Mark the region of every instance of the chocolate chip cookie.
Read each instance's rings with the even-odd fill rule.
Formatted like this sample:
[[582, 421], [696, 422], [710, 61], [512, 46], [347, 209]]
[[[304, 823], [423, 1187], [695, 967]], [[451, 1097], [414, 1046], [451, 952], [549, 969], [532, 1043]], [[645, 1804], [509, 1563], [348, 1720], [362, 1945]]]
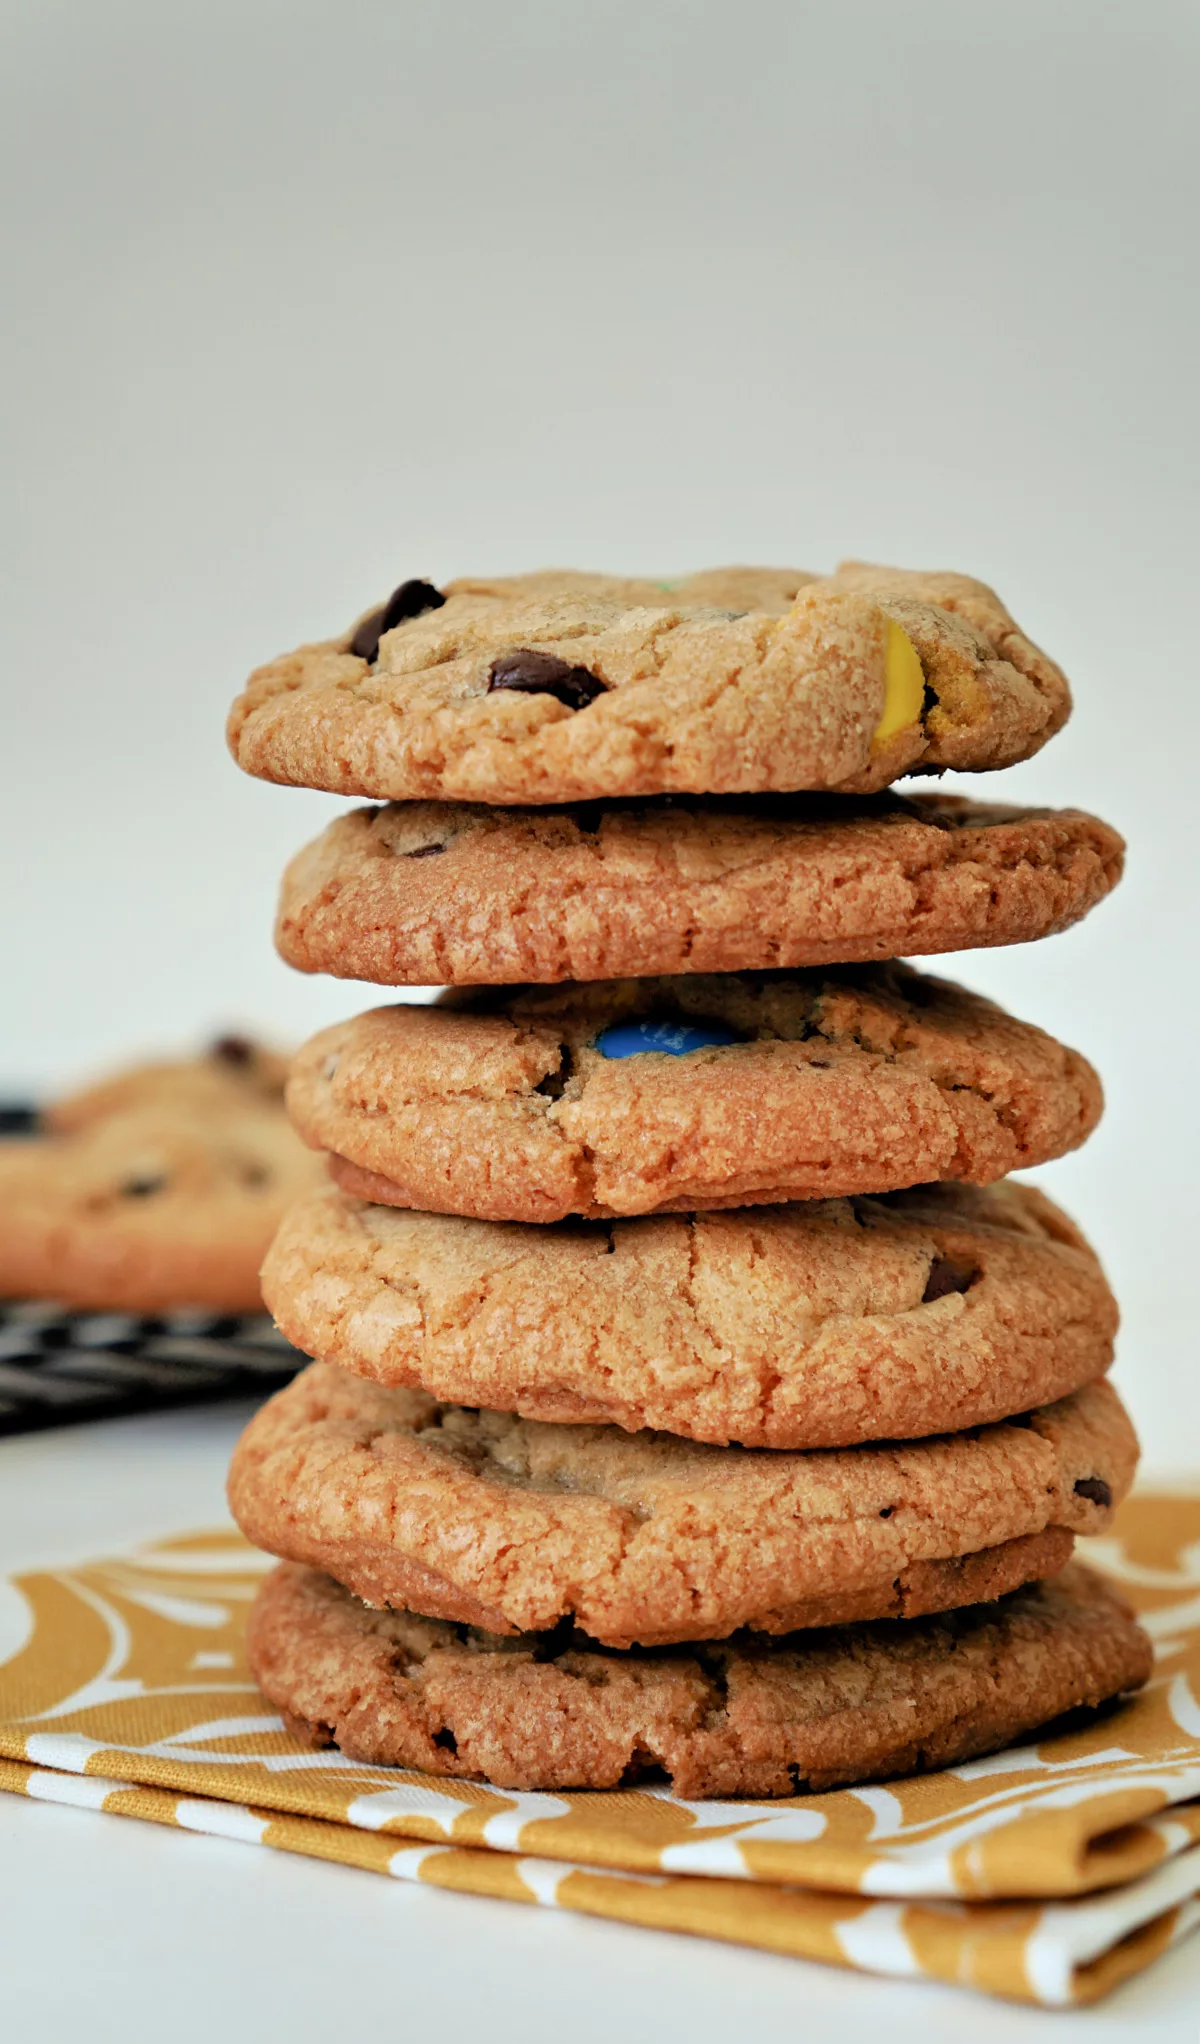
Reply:
[[1024, 636], [992, 590], [958, 574], [911, 572], [852, 563], [821, 579], [795, 571], [725, 570], [668, 584], [568, 575], [434, 585], [412, 578], [341, 638], [301, 648], [256, 671], [232, 708], [226, 734], [237, 764], [262, 778], [371, 797], [535, 804], [685, 792], [739, 794], [804, 788], [868, 794], [909, 772], [1000, 768], [1030, 756], [1061, 727], [1071, 707], [1063, 673]]
[[1064, 1396], [1105, 1373], [1111, 1360], [1117, 1308], [1096, 1258], [1069, 1219], [1036, 1189], [1005, 1180], [986, 1190], [951, 1184], [868, 1198], [535, 1229], [367, 1205], [327, 1186], [291, 1208], [263, 1264], [263, 1297], [285, 1335], [299, 1349], [389, 1386], [419, 1387], [441, 1401], [490, 1408], [544, 1421], [659, 1429], [709, 1443], [797, 1450], [914, 1437], [979, 1426]]
[[442, 1405], [421, 1392], [386, 1388], [317, 1363], [260, 1409], [235, 1449], [229, 1480], [230, 1507], [247, 1538], [267, 1551], [323, 1570], [370, 1603], [403, 1607], [499, 1633], [548, 1629], [569, 1617], [593, 1638], [614, 1647], [722, 1637], [744, 1626], [773, 1633], [884, 1616], [912, 1616], [987, 1600], [1065, 1565], [1074, 1534], [1103, 1531], [1133, 1475], [1137, 1442], [1117, 1394], [1103, 1381], [1010, 1422], [920, 1442], [791, 1453], [707, 1446], [659, 1433], [548, 1424], [494, 1412]]
[[1074, 1563], [1052, 1580], [1010, 1593], [1000, 1602], [901, 1625], [881, 1622], [769, 1641], [753, 1635], [658, 1652], [609, 1653], [570, 1628], [506, 1638], [400, 1611], [372, 1611], [324, 1575], [288, 1564], [268, 1576], [251, 1613], [246, 1640], [252, 1674], [291, 1732], [315, 1747], [336, 1745], [352, 1760], [484, 1780], [511, 1790], [606, 1788], [668, 1776], [675, 1792], [687, 1798], [784, 1796], [947, 1767], [1016, 1742], [1068, 1711], [1096, 1705], [1145, 1683], [1152, 1666], [1151, 1643], [1113, 1592], [1089, 1571]]
[[77, 1307], [150, 1313], [195, 1305], [228, 1312], [252, 1312], [261, 1306], [258, 1274], [263, 1256], [288, 1202], [321, 1175], [288, 1124], [281, 1098], [283, 1059], [230, 1038], [206, 1058], [134, 1069], [47, 1108], [42, 1133], [0, 1141], [0, 1296], [52, 1298]]
[[459, 995], [435, 1005], [382, 1007], [319, 1033], [297, 1056], [288, 1085], [288, 1107], [304, 1140], [331, 1153], [333, 1174], [346, 1191], [369, 1200], [477, 1218], [534, 1221], [712, 1208], [886, 1191], [941, 1178], [986, 1182], [1061, 1154], [1084, 1140], [1102, 1111], [1099, 1080], [1081, 1056], [975, 994], [895, 964], [829, 972], [680, 976]]
[[520, 810], [421, 801], [353, 811], [337, 819], [292, 861], [284, 877], [276, 929], [277, 949], [296, 968], [387, 985], [539, 982], [822, 965], [1029, 942], [1067, 928], [1097, 904], [1121, 877], [1124, 847], [1115, 830], [1083, 812], [1007, 808], [930, 795], [905, 800], [891, 793], [869, 798], [806, 796], [712, 797]]
[[44, 1128], [58, 1134], [70, 1134], [117, 1114], [149, 1108], [162, 1108], [167, 1114], [215, 1112], [221, 1114], [277, 1109], [282, 1103], [289, 1058], [278, 1051], [239, 1034], [221, 1035], [195, 1057], [139, 1063], [119, 1070], [47, 1105], [39, 1119]]

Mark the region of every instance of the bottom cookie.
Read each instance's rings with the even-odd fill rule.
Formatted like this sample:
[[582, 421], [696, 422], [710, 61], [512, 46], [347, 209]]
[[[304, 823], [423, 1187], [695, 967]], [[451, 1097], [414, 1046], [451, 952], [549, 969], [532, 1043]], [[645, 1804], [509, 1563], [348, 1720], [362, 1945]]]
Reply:
[[250, 1616], [247, 1643], [252, 1675], [295, 1735], [368, 1764], [391, 1764], [518, 1789], [609, 1788], [663, 1772], [684, 1797], [785, 1795], [936, 1769], [998, 1749], [1079, 1706], [1092, 1707], [1148, 1679], [1151, 1644], [1118, 1598], [1094, 1574], [1075, 1563], [1051, 1580], [1013, 1592], [999, 1602], [905, 1623], [884, 1621], [771, 1640], [755, 1635], [652, 1652], [605, 1650], [570, 1627], [507, 1638], [405, 1612], [371, 1610], [327, 1576], [288, 1562], [266, 1579]]

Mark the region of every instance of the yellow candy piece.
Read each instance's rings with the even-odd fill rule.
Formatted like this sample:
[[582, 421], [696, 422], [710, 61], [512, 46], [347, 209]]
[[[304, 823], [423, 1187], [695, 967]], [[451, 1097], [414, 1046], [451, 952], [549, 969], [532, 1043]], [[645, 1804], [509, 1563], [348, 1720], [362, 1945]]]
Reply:
[[892, 618], [886, 618], [885, 652], [885, 702], [882, 717], [873, 735], [872, 744], [878, 746], [920, 719], [924, 698], [924, 675], [918, 654], [909, 637]]

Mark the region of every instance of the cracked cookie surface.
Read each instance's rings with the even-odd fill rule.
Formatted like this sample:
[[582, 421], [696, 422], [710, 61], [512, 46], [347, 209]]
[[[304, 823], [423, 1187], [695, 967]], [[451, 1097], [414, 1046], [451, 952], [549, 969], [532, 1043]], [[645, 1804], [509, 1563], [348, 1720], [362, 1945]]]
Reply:
[[317, 1571], [285, 1564], [265, 1580], [250, 1616], [246, 1640], [252, 1674], [293, 1734], [318, 1747], [336, 1745], [353, 1760], [476, 1779], [513, 1789], [610, 1788], [663, 1773], [684, 1798], [781, 1796], [943, 1768], [1000, 1749], [1069, 1711], [1097, 1705], [1146, 1681], [1152, 1666], [1151, 1644], [1117, 1596], [1090, 1571], [1073, 1563], [1051, 1581], [1013, 1592], [998, 1603], [899, 1625], [885, 1622], [773, 1641], [750, 1637], [657, 1653], [613, 1653], [572, 1632], [502, 1638], [399, 1611], [373, 1611]]
[[1027, 942], [1058, 932], [1085, 916], [1119, 881], [1125, 848], [1115, 830], [1082, 812], [1008, 808], [931, 795], [902, 799], [891, 793], [872, 798], [769, 796], [524, 810], [421, 802], [354, 811], [337, 819], [290, 863], [284, 878], [276, 924], [276, 948], [296, 968], [387, 985], [500, 984], [823, 965]]
[[0, 1296], [52, 1298], [82, 1308], [148, 1313], [192, 1306], [251, 1313], [262, 1308], [258, 1274], [263, 1255], [288, 1204], [321, 1175], [288, 1124], [282, 1103], [283, 1059], [243, 1039], [223, 1039], [206, 1058], [132, 1068], [52, 1105], [44, 1112], [44, 1133], [0, 1141]]
[[228, 1486], [233, 1514], [249, 1540], [281, 1557], [321, 1569], [372, 1604], [400, 1606], [500, 1633], [550, 1628], [569, 1617], [593, 1638], [614, 1646], [722, 1637], [744, 1626], [772, 1633], [883, 1616], [907, 1617], [987, 1600], [1064, 1566], [1074, 1534], [1103, 1531], [1133, 1476], [1137, 1441], [1116, 1393], [1103, 1381], [1012, 1422], [921, 1442], [796, 1453], [707, 1446], [658, 1433], [547, 1424], [495, 1412], [442, 1405], [418, 1391], [388, 1389], [319, 1362], [268, 1402], [252, 1420], [235, 1449]]
[[418, 1387], [440, 1400], [563, 1423], [612, 1423], [630, 1431], [649, 1427], [716, 1444], [799, 1449], [959, 1431], [1060, 1398], [1103, 1374], [1111, 1361], [1117, 1309], [1098, 1262], [1073, 1224], [1036, 1189], [1006, 1181], [985, 1190], [945, 1184], [882, 1197], [534, 1229], [367, 1205], [327, 1186], [290, 1209], [262, 1268], [263, 1297], [283, 1332], [302, 1351], [390, 1386]]
[[[895, 963], [829, 972], [678, 976], [457, 995], [436, 1004], [382, 1007], [319, 1033], [297, 1055], [287, 1089], [288, 1108], [304, 1140], [331, 1153], [331, 1171], [345, 1190], [368, 1200], [484, 1219], [535, 1221], [714, 1208], [893, 1190], [942, 1178], [984, 1183], [1060, 1155], [1085, 1139], [1102, 1111], [1100, 1082], [1084, 1058], [978, 996]], [[643, 1017], [717, 1021], [741, 1040], [674, 1056], [658, 1050], [614, 1059], [595, 1046], [606, 1030]]]
[[[992, 590], [966, 576], [847, 563], [827, 578], [796, 571], [720, 570], [671, 584], [569, 574], [458, 581], [379, 636], [362, 622], [339, 639], [305, 646], [256, 670], [231, 710], [226, 737], [240, 767], [265, 779], [372, 797], [536, 804], [677, 792], [742, 793], [792, 789], [879, 790], [904, 772], [1001, 768], [1033, 754], [1067, 720], [1071, 698], [1062, 672], [1023, 635]], [[897, 626], [920, 663], [924, 697], [897, 714], [888, 685], [888, 646]], [[528, 674], [513, 665], [518, 655], [534, 656]]]

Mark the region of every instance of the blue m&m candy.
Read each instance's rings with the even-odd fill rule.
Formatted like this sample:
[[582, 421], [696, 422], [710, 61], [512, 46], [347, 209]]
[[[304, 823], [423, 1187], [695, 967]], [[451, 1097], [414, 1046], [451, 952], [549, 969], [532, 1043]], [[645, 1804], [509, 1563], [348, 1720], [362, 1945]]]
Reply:
[[719, 1021], [688, 1023], [677, 1020], [646, 1020], [612, 1025], [597, 1038], [595, 1047], [608, 1059], [622, 1059], [648, 1052], [680, 1056], [705, 1047], [726, 1046], [740, 1041], [736, 1031]]

